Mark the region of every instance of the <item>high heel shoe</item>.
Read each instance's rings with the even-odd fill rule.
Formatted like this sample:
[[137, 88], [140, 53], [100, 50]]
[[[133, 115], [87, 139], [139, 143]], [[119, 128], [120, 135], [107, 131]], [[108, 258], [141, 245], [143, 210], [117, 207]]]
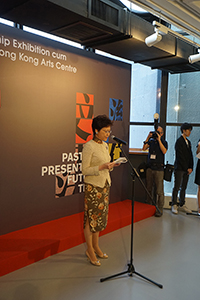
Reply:
[[109, 256], [105, 253], [101, 254], [103, 255], [99, 255], [97, 254], [98, 257], [103, 259], [107, 259], [108, 257]]
[[[107, 259], [108, 257], [109, 256], [105, 253], [103, 253], [99, 248], [97, 252], [94, 248], [94, 250], [95, 252], [98, 257], [103, 259]], [[98, 254], [98, 252], [101, 252], [103, 254]]]
[[92, 261], [88, 252], [87, 250], [86, 253], [87, 258], [90, 262], [92, 264], [96, 266], [101, 266], [101, 264], [99, 260], [93, 261]]

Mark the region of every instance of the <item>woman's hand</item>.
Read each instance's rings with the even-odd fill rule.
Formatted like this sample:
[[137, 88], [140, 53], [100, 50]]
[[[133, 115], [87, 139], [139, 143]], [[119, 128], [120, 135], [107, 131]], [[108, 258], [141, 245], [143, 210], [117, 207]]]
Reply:
[[109, 169], [109, 166], [110, 162], [104, 164], [99, 166], [99, 171], [106, 169]]
[[121, 163], [119, 163], [111, 162], [109, 168], [109, 169], [113, 169], [113, 168], [121, 165]]
[[113, 167], [117, 167], [121, 165], [121, 163], [115, 163]]
[[121, 165], [114, 162], [109, 162], [104, 164], [100, 166], [99, 165], [99, 169], [100, 171], [106, 169], [110, 170], [114, 168], [113, 167]]

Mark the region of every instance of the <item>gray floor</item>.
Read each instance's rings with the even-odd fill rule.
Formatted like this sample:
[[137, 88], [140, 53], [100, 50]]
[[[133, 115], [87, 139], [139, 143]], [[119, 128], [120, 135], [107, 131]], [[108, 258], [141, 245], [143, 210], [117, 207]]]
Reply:
[[101, 237], [101, 246], [109, 255], [109, 260], [102, 260], [102, 267], [96, 267], [88, 263], [84, 254], [85, 248], [84, 244], [78, 246], [11, 273], [0, 278], [0, 300], [56, 300], [71, 299], [76, 300], [80, 299], [97, 300], [107, 299], [111, 300], [118, 299], [155, 300], [159, 299], [166, 300], [200, 300], [200, 217], [189, 216], [183, 213], [173, 216], [169, 210], [165, 210], [162, 218], [158, 218], [152, 217], [134, 224], [134, 241], [133, 262], [136, 272], [137, 272], [163, 285], [163, 290], [134, 274], [131, 278], [128, 274], [104, 282], [100, 282], [100, 278], [105, 278], [111, 275], [126, 271], [130, 256], [130, 226], [121, 229]]

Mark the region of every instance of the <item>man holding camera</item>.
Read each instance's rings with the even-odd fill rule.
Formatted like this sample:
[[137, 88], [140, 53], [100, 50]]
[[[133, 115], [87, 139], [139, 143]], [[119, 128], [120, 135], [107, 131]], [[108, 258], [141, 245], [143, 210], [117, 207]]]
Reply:
[[[145, 150], [149, 149], [146, 174], [146, 179], [147, 189], [151, 196], [152, 195], [153, 187], [154, 185], [156, 189], [156, 196], [157, 200], [156, 200], [159, 211], [157, 210], [155, 214], [156, 217], [161, 217], [163, 213], [164, 199], [164, 189], [163, 185], [164, 175], [164, 156], [167, 151], [168, 147], [168, 143], [163, 138], [163, 134], [164, 134], [162, 126], [158, 126], [157, 130], [153, 132], [151, 130], [149, 133], [146, 140], [144, 141], [143, 150]], [[147, 202], [152, 205], [152, 200], [148, 195], [147, 198]]]

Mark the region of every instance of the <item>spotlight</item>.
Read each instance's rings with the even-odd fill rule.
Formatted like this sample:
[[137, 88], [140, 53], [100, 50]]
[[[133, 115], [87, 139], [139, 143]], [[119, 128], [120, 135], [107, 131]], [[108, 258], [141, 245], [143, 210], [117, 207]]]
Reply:
[[189, 63], [192, 63], [190, 64], [200, 61], [200, 49], [198, 49], [198, 54], [191, 55], [188, 57]]
[[148, 47], [150, 47], [154, 45], [162, 40], [162, 35], [160, 34], [158, 29], [156, 27], [155, 30], [156, 32], [153, 34], [149, 36], [145, 39], [145, 42]]
[[159, 42], [162, 40], [162, 36], [168, 34], [169, 29], [160, 23], [156, 22], [158, 21], [153, 21], [152, 25], [154, 26], [154, 31], [156, 32], [145, 39], [145, 42], [148, 47], [150, 47]]

